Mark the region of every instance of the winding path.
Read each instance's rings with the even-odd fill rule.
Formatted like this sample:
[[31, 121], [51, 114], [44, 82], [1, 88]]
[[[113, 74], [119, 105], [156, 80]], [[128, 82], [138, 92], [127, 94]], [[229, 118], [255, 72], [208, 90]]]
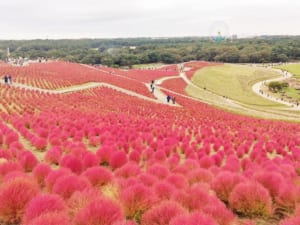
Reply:
[[288, 106], [293, 107], [294, 110], [300, 110], [300, 105], [297, 106], [297, 105], [275, 97], [269, 94], [267, 94], [263, 92], [261, 92], [262, 89], [265, 85], [265, 83], [273, 82], [278, 81], [278, 82], [292, 77], [294, 75], [290, 73], [289, 72], [285, 73], [281, 70], [276, 69], [272, 69], [280, 73], [282, 75], [281, 77], [267, 80], [261, 81], [257, 83], [252, 86], [252, 90], [258, 95], [262, 97], [271, 101], [283, 104]]

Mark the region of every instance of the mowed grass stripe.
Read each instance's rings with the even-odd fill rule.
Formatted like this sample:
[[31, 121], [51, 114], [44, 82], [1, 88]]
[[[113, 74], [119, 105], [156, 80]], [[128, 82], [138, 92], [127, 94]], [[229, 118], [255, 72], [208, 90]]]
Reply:
[[281, 75], [276, 72], [268, 69], [246, 66], [240, 65], [227, 64], [219, 66], [207, 67], [198, 71], [191, 80], [196, 85], [203, 88], [204, 87], [208, 90], [217, 94], [221, 96], [226, 96], [227, 98], [235, 100], [248, 105], [265, 106], [272, 107], [281, 106], [280, 104], [270, 101], [259, 96], [252, 91], [252, 86], [256, 83], [260, 81], [275, 78]]

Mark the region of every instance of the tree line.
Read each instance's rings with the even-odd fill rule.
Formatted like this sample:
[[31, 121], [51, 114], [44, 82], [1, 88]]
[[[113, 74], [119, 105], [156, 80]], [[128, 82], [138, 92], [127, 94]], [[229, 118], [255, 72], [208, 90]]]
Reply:
[[137, 64], [141, 64], [156, 63], [160, 62], [169, 64], [174, 63], [178, 63], [193, 60], [201, 60], [217, 62], [240, 63], [260, 63], [283, 62], [300, 60], [300, 36], [259, 36], [261, 37], [238, 39], [227, 39], [220, 41], [216, 41], [212, 38], [198, 37], [172, 38], [142, 38], [110, 39], [93, 39], [63, 40], [5, 40], [0, 41], [0, 57], [3, 61], [7, 56], [7, 47], [10, 51], [10, 56], [15, 58], [20, 57], [34, 59], [41, 57], [49, 59], [59, 59], [74, 62], [89, 64], [99, 64], [116, 67], [125, 66], [131, 66]]

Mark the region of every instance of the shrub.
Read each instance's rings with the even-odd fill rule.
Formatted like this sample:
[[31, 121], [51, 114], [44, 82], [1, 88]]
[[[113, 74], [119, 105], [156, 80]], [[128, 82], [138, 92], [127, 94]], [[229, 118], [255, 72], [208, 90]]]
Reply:
[[79, 225], [87, 225], [85, 224], [94, 225], [113, 225], [114, 223], [124, 219], [123, 217], [123, 213], [121, 209], [117, 204], [110, 200], [104, 199], [96, 199], [87, 205], [86, 207], [79, 211], [74, 220], [74, 224]]
[[29, 151], [23, 151], [19, 154], [18, 159], [20, 163], [24, 169], [24, 170], [28, 172], [32, 171], [32, 170], [38, 163], [38, 161], [36, 157]]
[[195, 212], [195, 213], [188, 215], [182, 215], [178, 216], [171, 220], [170, 225], [218, 225], [215, 220], [211, 217], [199, 212]]
[[199, 168], [200, 169], [193, 170], [189, 173], [188, 174], [188, 179], [190, 184], [192, 185], [196, 183], [204, 182], [205, 183], [209, 183], [211, 182], [213, 178], [213, 174], [208, 170], [207, 169]]
[[177, 188], [179, 189], [183, 189], [187, 188], [189, 184], [188, 183], [187, 179], [183, 175], [179, 174], [170, 174], [166, 179], [166, 181], [173, 185]]
[[90, 183], [85, 179], [83, 177], [79, 177], [75, 175], [64, 175], [66, 176], [59, 177], [56, 181], [53, 187], [53, 193], [54, 193], [58, 194], [64, 198], [68, 198], [76, 191], [80, 191], [90, 187]]
[[37, 182], [43, 186], [44, 186], [44, 181], [47, 176], [51, 171], [51, 169], [49, 165], [45, 164], [39, 164], [33, 169], [33, 173], [32, 171], [34, 177], [36, 178]]
[[100, 164], [100, 160], [99, 159], [95, 154], [90, 152], [86, 152], [84, 155], [82, 160], [83, 164], [83, 168], [86, 169], [94, 166], [98, 166]]
[[197, 185], [185, 190], [179, 190], [174, 193], [172, 197], [175, 201], [181, 204], [182, 206], [190, 211], [198, 210], [202, 210], [204, 206], [208, 204], [210, 202], [211, 198], [208, 188], [202, 185]]
[[98, 198], [101, 196], [100, 192], [96, 190], [92, 189], [86, 189], [82, 191], [75, 191], [67, 202], [69, 213], [72, 216], [76, 215], [80, 210], [86, 207], [89, 203]]
[[137, 184], [127, 188], [121, 192], [120, 197], [125, 213], [125, 215], [129, 218], [136, 219], [138, 222], [143, 212], [150, 208], [155, 201], [155, 196], [151, 189], [141, 184]]
[[47, 176], [45, 180], [45, 184], [48, 190], [51, 191], [52, 191], [53, 186], [58, 178], [68, 174], [71, 174], [71, 171], [69, 169], [61, 168], [60, 169], [51, 171]]
[[156, 195], [160, 200], [170, 200], [173, 193], [174, 193], [175, 189], [175, 187], [169, 183], [164, 181], [159, 181], [153, 185], [155, 186], [153, 187]]
[[159, 179], [163, 179], [167, 177], [169, 175], [169, 171], [167, 167], [164, 166], [159, 164], [156, 164], [152, 166], [148, 169], [147, 173], [155, 176]]
[[140, 174], [141, 170], [139, 166], [137, 164], [130, 162], [126, 164], [120, 168], [118, 168], [115, 172], [115, 176], [120, 177], [127, 178], [131, 177], [135, 177], [139, 175], [137, 174]]
[[209, 215], [214, 218], [216, 222], [220, 225], [230, 225], [235, 224], [236, 220], [235, 216], [234, 215], [231, 211], [227, 209], [224, 203], [219, 200], [220, 199], [215, 198], [206, 205], [204, 206], [203, 211], [206, 215]]
[[108, 183], [112, 182], [113, 178], [113, 176], [112, 172], [107, 169], [103, 167], [97, 166], [99, 167], [92, 167], [87, 169], [82, 175], [88, 179], [93, 186], [98, 187], [99, 187]]
[[5, 161], [7, 162], [1, 163], [0, 164], [0, 177], [3, 176], [4, 176], [8, 173], [15, 171], [21, 172], [22, 170], [22, 166], [17, 162]]
[[125, 152], [121, 151], [117, 151], [113, 153], [112, 154], [112, 155], [109, 161], [109, 165], [110, 165], [112, 169], [120, 168], [121, 167], [127, 163], [127, 156]]
[[298, 217], [294, 217], [285, 219], [281, 222], [280, 223], [279, 225], [293, 225], [300, 224], [300, 216], [296, 216]]
[[153, 207], [144, 213], [141, 220], [141, 225], [165, 225], [169, 224], [172, 219], [178, 216], [186, 213], [186, 210], [183, 208], [177, 203], [173, 201], [165, 201], [167, 202], [163, 202], [158, 205]]
[[269, 216], [272, 212], [272, 200], [268, 191], [260, 184], [256, 182], [250, 182], [246, 183], [240, 183], [235, 187], [230, 195], [229, 200], [230, 207], [237, 212], [241, 214], [249, 217], [262, 216]]
[[60, 166], [70, 169], [73, 172], [77, 174], [79, 174], [81, 173], [83, 169], [82, 160], [81, 160], [73, 155], [72, 154], [68, 154], [62, 158], [60, 162]]
[[28, 223], [24, 224], [25, 225], [71, 225], [69, 218], [67, 214], [63, 212], [50, 212], [48, 213], [44, 213], [39, 216]]
[[113, 151], [110, 147], [106, 146], [102, 146], [96, 153], [96, 154], [99, 159], [101, 164], [108, 164], [110, 160], [111, 156], [113, 152]]
[[230, 195], [232, 191], [236, 185], [244, 180], [240, 175], [230, 172], [224, 171], [226, 172], [220, 172], [214, 180], [212, 181], [211, 186], [214, 191], [215, 191], [218, 198], [227, 203]]
[[49, 194], [42, 194], [35, 196], [28, 204], [25, 211], [25, 213], [23, 218], [23, 222], [27, 223], [35, 218], [36, 218], [43, 214], [51, 212], [58, 212], [65, 211], [66, 207], [64, 202], [62, 198], [57, 195]]
[[277, 197], [280, 191], [281, 191], [282, 185], [277, 185], [280, 184], [284, 184], [285, 182], [285, 181], [283, 177], [280, 173], [274, 172], [264, 171], [260, 173], [259, 173], [254, 176], [256, 180], [264, 186], [269, 192], [272, 198], [275, 199], [276, 195]]
[[20, 178], [16, 178], [5, 183], [1, 186], [0, 193], [0, 218], [5, 222], [16, 222], [20, 221], [21, 217], [23, 216], [24, 210], [27, 204], [32, 198], [38, 194], [39, 190], [38, 185], [34, 182], [28, 179]]
[[49, 150], [48, 150], [45, 156], [46, 163], [47, 162], [53, 164], [58, 164], [62, 155], [62, 150], [58, 147], [53, 147]]

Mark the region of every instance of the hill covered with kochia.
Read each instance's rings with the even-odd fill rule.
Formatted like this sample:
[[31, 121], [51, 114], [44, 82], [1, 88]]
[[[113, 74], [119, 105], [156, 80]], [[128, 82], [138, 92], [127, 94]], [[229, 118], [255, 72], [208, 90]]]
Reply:
[[[300, 131], [299, 124], [286, 122], [257, 119], [233, 114], [181, 96], [176, 96], [177, 102], [183, 107], [172, 107], [147, 101], [121, 93], [113, 89], [102, 87], [65, 94], [50, 94], [9, 86], [1, 85], [0, 162], [0, 224], [24, 224], [33, 225], [64, 224], [115, 225], [119, 224], [166, 225], [189, 224], [226, 225], [279, 224], [283, 225], [298, 224], [300, 219], [299, 189]], [[125, 74], [103, 72], [77, 64], [54, 62], [55, 63], [33, 65], [25, 68], [9, 67], [0, 67], [0, 74], [11, 73], [16, 81], [51, 89], [55, 89], [93, 81], [106, 82], [144, 94], [151, 95], [140, 78], [135, 80], [136, 72], [132, 72], [129, 80]], [[166, 70], [161, 72], [161, 77], [174, 75]], [[146, 81], [154, 76], [150, 74]]]

